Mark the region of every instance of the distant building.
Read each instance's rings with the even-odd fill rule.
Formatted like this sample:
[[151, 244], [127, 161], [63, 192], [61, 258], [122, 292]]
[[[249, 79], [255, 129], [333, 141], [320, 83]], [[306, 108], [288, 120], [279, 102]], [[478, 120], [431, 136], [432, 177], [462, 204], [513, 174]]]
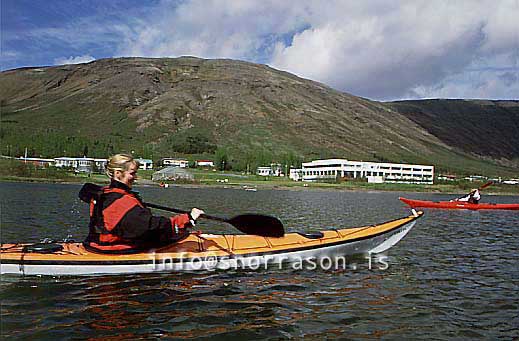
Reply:
[[164, 166], [171, 166], [175, 167], [188, 168], [189, 164], [189, 161], [185, 159], [173, 158], [164, 158], [162, 159], [161, 160], [161, 165]]
[[258, 167], [257, 170], [257, 175], [264, 176], [270, 176], [272, 172], [271, 168], [269, 167]]
[[98, 158], [94, 158], [94, 163], [96, 167], [99, 172], [103, 172], [107, 169], [106, 168], [108, 161], [107, 159]]
[[194, 180], [193, 174], [188, 170], [181, 167], [175, 166], [170, 166], [153, 173], [152, 178], [153, 181], [180, 180], [178, 179], [187, 180]]
[[56, 167], [66, 167], [75, 168], [77, 165], [77, 158], [69, 157], [57, 157], [59, 158], [54, 158]]
[[303, 181], [318, 181], [342, 178], [349, 178], [353, 179], [360, 178], [365, 178], [371, 182], [400, 183], [412, 183], [433, 184], [434, 170], [434, 166], [426, 165], [383, 163], [356, 161], [351, 161], [343, 159], [328, 159], [326, 160], [316, 160], [302, 164], [301, 172]]
[[484, 181], [488, 178], [487, 177], [478, 175], [471, 175], [463, 179], [467, 180], [471, 182], [476, 181]]
[[271, 164], [270, 167], [258, 167], [257, 170], [257, 175], [264, 176], [284, 176], [281, 165], [279, 164]]
[[301, 181], [303, 177], [302, 176], [302, 169], [290, 169], [289, 176], [289, 178], [295, 181]]
[[20, 157], [19, 160], [24, 162], [27, 163], [33, 164], [33, 165], [41, 167], [52, 166], [54, 165], [55, 161], [54, 159], [36, 158], [31, 157], [25, 158], [27, 157]]
[[135, 160], [139, 162], [140, 165], [138, 169], [147, 170], [153, 169], [153, 161], [149, 159], [144, 159], [140, 158]]
[[82, 158], [70, 157], [60, 157], [54, 158], [55, 166], [58, 167], [65, 167], [74, 169], [74, 171], [91, 173], [95, 171], [102, 172], [106, 169], [106, 167], [108, 160], [106, 159], [101, 159], [81, 157]]
[[199, 167], [214, 167], [214, 162], [210, 160], [197, 160], [195, 163], [196, 166]]
[[457, 179], [456, 175], [446, 174], [439, 174], [437, 178], [438, 180], [449, 181], [456, 181]]
[[67, 167], [72, 168], [76, 171], [80, 172], [93, 173], [94, 169], [95, 162], [93, 158], [81, 157], [82, 158], [66, 157], [54, 158], [56, 167]]

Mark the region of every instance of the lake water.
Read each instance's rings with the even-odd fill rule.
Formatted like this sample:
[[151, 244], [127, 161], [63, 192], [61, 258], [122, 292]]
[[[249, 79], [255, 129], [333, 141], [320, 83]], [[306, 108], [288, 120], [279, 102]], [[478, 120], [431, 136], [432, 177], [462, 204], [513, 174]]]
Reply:
[[[419, 220], [408, 236], [388, 252], [388, 268], [384, 270], [360, 264], [357, 269], [320, 270], [266, 269], [268, 270], [85, 277], [32, 277], [2, 276], [0, 284], [1, 314], [0, 331], [3, 338], [28, 339], [171, 339], [194, 338], [221, 339], [315, 339], [332, 338], [355, 339], [519, 339], [519, 211], [468, 211], [426, 210], [425, 216]], [[398, 196], [432, 200], [449, 199], [451, 196], [419, 193], [380, 193], [372, 192], [260, 190], [251, 193], [240, 189], [158, 188], [137, 188], [146, 201], [186, 209], [196, 206], [210, 214], [231, 216], [247, 212], [265, 213], [280, 217], [288, 231], [306, 231], [373, 224], [408, 215], [410, 210], [397, 200]], [[1, 242], [37, 242], [44, 238], [63, 239], [67, 237], [80, 241], [86, 236], [88, 207], [77, 198], [80, 185], [1, 183]], [[233, 227], [201, 221], [196, 227], [206, 232], [234, 233]], [[484, 202], [519, 203], [518, 196], [483, 196]]]

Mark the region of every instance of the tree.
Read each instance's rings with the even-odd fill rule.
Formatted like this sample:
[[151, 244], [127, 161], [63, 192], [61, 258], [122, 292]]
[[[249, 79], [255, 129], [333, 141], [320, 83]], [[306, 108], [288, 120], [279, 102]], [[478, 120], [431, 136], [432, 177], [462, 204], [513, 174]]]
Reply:
[[174, 134], [170, 134], [166, 140], [166, 145], [169, 150], [181, 153], [189, 154], [214, 153], [217, 147], [214, 143], [211, 142], [204, 132], [193, 129], [189, 129]]
[[226, 170], [229, 166], [228, 157], [227, 151], [223, 148], [217, 148], [215, 154], [215, 162], [216, 168], [222, 171]]
[[286, 172], [285, 176], [286, 175], [288, 176], [290, 167], [291, 168], [301, 168], [302, 160], [302, 158], [298, 157], [294, 152], [290, 151], [290, 152], [283, 154], [281, 160], [281, 164], [285, 167], [284, 172]]

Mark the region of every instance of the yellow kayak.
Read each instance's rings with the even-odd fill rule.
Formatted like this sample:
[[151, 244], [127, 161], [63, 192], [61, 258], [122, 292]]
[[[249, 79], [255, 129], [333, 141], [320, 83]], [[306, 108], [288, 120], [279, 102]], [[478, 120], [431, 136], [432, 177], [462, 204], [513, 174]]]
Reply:
[[70, 242], [58, 243], [16, 244], [0, 244], [0, 258], [1, 274], [38, 275], [76, 275], [125, 274], [176, 271], [221, 270], [243, 268], [256, 268], [304, 261], [308, 264], [317, 264], [326, 258], [331, 259], [359, 254], [378, 253], [385, 251], [396, 244], [411, 230], [415, 223], [424, 213], [413, 211], [411, 215], [375, 225], [324, 231], [310, 234], [300, 233], [289, 233], [277, 238], [251, 235], [215, 234], [191, 234], [186, 238], [174, 244], [160, 248], [132, 254], [103, 254], [89, 251], [80, 243]]

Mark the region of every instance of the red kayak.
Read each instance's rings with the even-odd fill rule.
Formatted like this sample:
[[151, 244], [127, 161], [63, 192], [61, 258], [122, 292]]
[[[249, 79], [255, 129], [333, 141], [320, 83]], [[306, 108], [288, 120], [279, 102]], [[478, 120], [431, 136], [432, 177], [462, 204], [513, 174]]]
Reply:
[[466, 209], [475, 210], [486, 209], [497, 210], [495, 209], [504, 210], [519, 210], [519, 204], [506, 204], [484, 203], [474, 204], [466, 202], [454, 201], [439, 201], [439, 202], [419, 200], [415, 200], [399, 197], [401, 201], [413, 208], [428, 208], [451, 209]]

